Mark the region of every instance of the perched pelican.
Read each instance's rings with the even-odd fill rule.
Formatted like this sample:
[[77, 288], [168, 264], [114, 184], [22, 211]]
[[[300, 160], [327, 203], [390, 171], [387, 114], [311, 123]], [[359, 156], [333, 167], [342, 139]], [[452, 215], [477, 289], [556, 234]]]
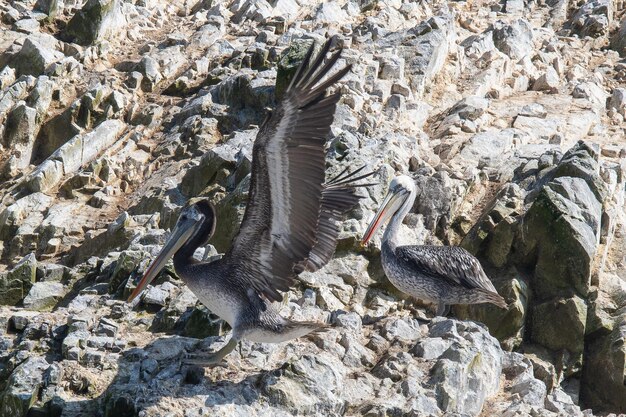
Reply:
[[414, 180], [406, 175], [396, 176], [391, 182], [388, 193], [378, 211], [364, 234], [362, 244], [366, 244], [381, 225], [391, 218], [382, 240], [381, 257], [383, 268], [390, 282], [399, 289], [419, 299], [438, 303], [437, 315], [443, 315], [449, 304], [468, 304], [491, 303], [503, 308], [507, 306], [504, 299], [498, 294], [492, 283], [486, 275], [477, 259], [464, 249], [456, 246], [398, 246], [400, 224], [413, 206], [417, 194]]
[[261, 127], [254, 143], [248, 204], [238, 233], [230, 249], [223, 258], [209, 263], [194, 261], [194, 250], [207, 243], [215, 231], [216, 214], [212, 205], [204, 199], [191, 201], [182, 211], [169, 240], [148, 268], [128, 302], [139, 295], [173, 256], [175, 270], [203, 304], [230, 324], [233, 333], [226, 346], [210, 356], [185, 362], [207, 365], [219, 363], [244, 338], [259, 342], [280, 342], [305, 335], [326, 326], [317, 322], [297, 322], [281, 317], [270, 302], [283, 300], [280, 291], [287, 291], [295, 281], [296, 275], [305, 270], [315, 271], [327, 263], [335, 250], [339, 231], [337, 221], [359, 201], [355, 182], [370, 175], [355, 175], [364, 168], [351, 173], [343, 172], [325, 184], [325, 147], [340, 92], [326, 95], [328, 89], [350, 71], [350, 66], [345, 66], [324, 80], [339, 58], [341, 49], [324, 60], [332, 44], [330, 38], [309, 68], [313, 47], [309, 49], [303, 62], [297, 70], [281, 102]]

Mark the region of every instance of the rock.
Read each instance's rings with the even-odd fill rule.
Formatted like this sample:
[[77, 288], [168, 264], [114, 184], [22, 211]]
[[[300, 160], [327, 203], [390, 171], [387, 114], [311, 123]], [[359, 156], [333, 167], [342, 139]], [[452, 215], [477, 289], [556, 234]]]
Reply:
[[[279, 62], [278, 63], [276, 77], [276, 88], [275, 93], [277, 98], [282, 97], [295, 73], [299, 65], [304, 58], [308, 50], [314, 42], [312, 39], [307, 39], [303, 38], [294, 40], [289, 47], [283, 54]], [[319, 44], [315, 47], [320, 48]]]
[[517, 116], [530, 117], [535, 117], [544, 119], [547, 115], [545, 108], [541, 104], [535, 103], [534, 103], [523, 106]]
[[536, 79], [532, 86], [532, 91], [546, 91], [552, 93], [557, 93], [560, 83], [559, 75], [553, 67], [547, 67], [546, 72]]
[[[502, 368], [502, 353], [496, 340], [490, 336], [480, 327], [470, 322], [466, 322], [457, 328], [459, 337], [453, 336], [457, 342], [441, 355], [432, 370], [431, 384], [435, 384], [438, 406], [442, 411], [450, 413], [467, 413], [471, 415], [479, 414], [486, 399], [499, 389], [499, 378]], [[436, 333], [441, 334], [441, 330], [451, 321], [434, 319], [430, 326], [432, 336]], [[436, 332], [435, 327], [439, 328]]]
[[27, 106], [24, 102], [20, 102], [8, 115], [5, 127], [3, 142], [4, 146], [12, 151], [8, 161], [4, 167], [4, 174], [11, 178], [29, 166], [31, 159], [35, 137], [38, 131], [37, 114], [36, 110]]
[[622, 313], [616, 320], [617, 325], [607, 334], [598, 334], [588, 343], [583, 367], [581, 389], [581, 401], [595, 410], [609, 410], [620, 413], [626, 412], [626, 388], [623, 384], [626, 366], [626, 334], [625, 317]]
[[509, 24], [499, 21], [494, 24], [492, 33], [494, 46], [513, 60], [518, 61], [528, 55], [533, 50], [533, 33], [531, 25], [524, 19], [519, 19]]
[[622, 17], [622, 19], [620, 23], [619, 28], [611, 38], [610, 47], [614, 50], [618, 52], [622, 56], [626, 56], [626, 17]]
[[49, 19], [54, 19], [59, 11], [59, 4], [58, 0], [37, 0], [35, 5], [35, 9], [44, 13], [48, 16]]
[[613, 19], [613, 4], [607, 0], [589, 0], [578, 9], [571, 20], [572, 31], [583, 36], [589, 36], [596, 37], [608, 35], [609, 26]]
[[626, 89], [622, 88], [617, 88], [613, 90], [613, 91], [608, 101], [607, 106], [608, 109], [614, 109], [614, 111], [620, 114], [626, 118]]
[[24, 307], [28, 309], [40, 311], [50, 311], [66, 293], [64, 285], [59, 282], [52, 282], [44, 281], [42, 282], [37, 282], [33, 284], [24, 300]]
[[22, 301], [29, 291], [35, 282], [36, 276], [37, 262], [33, 253], [22, 259], [11, 271], [0, 274], [0, 305], [14, 305]]
[[571, 298], [551, 301], [536, 305], [533, 309], [532, 314], [532, 325], [531, 334], [532, 340], [554, 351], [568, 350], [576, 359], [580, 359], [584, 346], [584, 339], [587, 316], [587, 306], [582, 298], [576, 296]]
[[573, 97], [578, 98], [583, 98], [588, 100], [593, 106], [595, 108], [599, 110], [605, 108], [609, 95], [599, 86], [595, 83], [591, 82], [584, 82], [577, 84], [572, 93]]
[[60, 52], [27, 37], [20, 51], [13, 60], [17, 75], [32, 75], [37, 76], [43, 74], [50, 65], [61, 60], [64, 55]]
[[84, 5], [72, 18], [68, 23], [65, 32], [66, 36], [77, 43], [83, 45], [89, 45], [101, 40], [109, 39], [119, 34], [126, 23], [124, 15], [122, 14], [120, 2], [117, 0], [88, 0]]
[[[146, 56], [137, 64], [137, 71], [141, 76], [140, 83], [142, 90], [149, 92], [153, 91], [157, 85], [163, 78], [158, 61], [152, 57]], [[133, 87], [135, 83], [131, 82], [129, 86]], [[134, 71], [131, 76], [135, 73]], [[136, 80], [137, 76], [135, 76]]]
[[115, 142], [125, 126], [124, 123], [118, 120], [107, 120], [100, 124], [91, 132], [84, 135], [78, 135], [71, 139], [51, 155], [48, 159], [38, 166], [36, 170], [27, 178], [28, 186], [33, 192], [46, 191], [58, 184], [62, 176], [78, 171], [82, 166], [90, 162]]
[[[591, 266], [599, 241], [597, 225], [600, 217], [600, 208], [598, 204], [605, 192], [603, 183], [595, 171], [597, 164], [593, 156], [597, 154], [581, 142], [565, 154], [553, 174], [555, 178], [564, 178], [542, 188], [533, 204], [525, 215], [522, 228], [522, 239], [517, 246], [520, 251], [520, 259], [534, 259], [534, 288], [539, 300], [548, 300], [560, 296], [568, 296], [573, 289], [584, 298], [589, 292]], [[555, 263], [554, 258], [569, 261]], [[568, 174], [574, 178], [568, 179]]]
[[43, 380], [43, 375], [49, 365], [43, 357], [32, 357], [27, 359], [22, 363], [18, 365], [7, 382], [7, 386], [2, 394], [0, 394], [0, 416], [4, 417], [15, 416], [25, 416], [37, 399], [38, 392]]
[[446, 16], [436, 16], [425, 21], [414, 27], [404, 31], [392, 32], [376, 41], [376, 47], [381, 50], [391, 47], [398, 48], [398, 56], [404, 59], [404, 71], [411, 89], [418, 96], [422, 96], [425, 89], [442, 69], [451, 45], [455, 38], [454, 23]]

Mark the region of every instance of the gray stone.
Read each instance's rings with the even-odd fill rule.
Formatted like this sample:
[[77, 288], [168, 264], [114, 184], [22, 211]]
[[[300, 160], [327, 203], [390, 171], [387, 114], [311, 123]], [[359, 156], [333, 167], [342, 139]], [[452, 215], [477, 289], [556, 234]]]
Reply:
[[44, 13], [51, 19], [55, 18], [59, 10], [59, 0], [37, 0], [35, 5], [35, 9]]
[[43, 74], [46, 69], [53, 63], [61, 60], [64, 56], [62, 53], [51, 48], [43, 45], [34, 40], [29, 37], [25, 41], [20, 51], [14, 59], [15, 68], [18, 75], [32, 75], [37, 76]]
[[121, 10], [121, 5], [119, 0], [88, 0], [85, 4], [72, 18], [67, 25], [64, 33], [75, 42], [82, 45], [89, 45], [101, 40], [108, 39], [123, 33], [123, 29], [126, 24], [126, 20], [124, 15]]
[[604, 89], [593, 82], [583, 82], [576, 85], [572, 93], [573, 97], [578, 98], [583, 98], [589, 101], [593, 106], [595, 108], [602, 111], [605, 107], [607, 102], [608, 94]]
[[560, 79], [558, 74], [555, 69], [550, 65], [540, 77], [536, 79], [532, 86], [532, 91], [546, 91], [552, 93], [557, 93], [560, 83]]
[[492, 35], [494, 44], [496, 48], [514, 60], [517, 61], [523, 58], [533, 50], [533, 37], [532, 26], [524, 19], [519, 19], [509, 24], [499, 21], [494, 24]]
[[66, 292], [64, 285], [60, 282], [48, 281], [43, 281], [41, 282], [37, 282], [33, 284], [24, 300], [24, 307], [28, 309], [40, 311], [50, 311], [64, 295]]
[[619, 28], [611, 38], [610, 47], [614, 50], [618, 52], [622, 56], [626, 56], [626, 15], [621, 20]]
[[609, 27], [610, 23], [613, 19], [613, 3], [609, 0], [589, 0], [578, 9], [571, 20], [572, 31], [583, 36], [589, 36], [596, 37], [608, 35]]
[[8, 379], [5, 390], [0, 396], [0, 416], [4, 417], [15, 416], [25, 416], [37, 399], [38, 392], [43, 380], [43, 375], [45, 371], [49, 366], [48, 362], [42, 357], [30, 357], [20, 364], [16, 368]]
[[532, 117], [541, 118], [545, 118], [547, 115], [546, 109], [541, 104], [535, 103], [524, 105], [518, 114], [518, 116]]
[[532, 340], [554, 351], [567, 350], [573, 354], [579, 359], [584, 347], [584, 339], [587, 315], [587, 306], [584, 300], [578, 297], [571, 298], [552, 301], [536, 305], [533, 309], [533, 322], [531, 332], [531, 336]]
[[[482, 328], [470, 322], [466, 322], [461, 325], [458, 342], [453, 344], [438, 360], [431, 371], [432, 378], [430, 382], [435, 385], [437, 404], [442, 411], [449, 413], [466, 413], [470, 415], [479, 415], [486, 399], [498, 391], [502, 366], [502, 352], [499, 347], [497, 340], [492, 337]], [[442, 325], [448, 321], [441, 321], [432, 326], [443, 330]], [[444, 339], [456, 337], [453, 333]]]
[[430, 85], [433, 79], [442, 69], [449, 51], [449, 46], [455, 37], [454, 24], [449, 15], [444, 15], [431, 18], [410, 29], [403, 31], [391, 32], [375, 42], [378, 49], [397, 48], [398, 56], [404, 59], [404, 72], [412, 91], [418, 96], [422, 96], [426, 87]]
[[11, 271], [0, 274], [0, 305], [14, 305], [22, 301], [29, 291], [35, 282], [36, 276], [37, 262], [34, 254], [31, 253], [20, 261]]
[[414, 346], [413, 353], [419, 357], [428, 360], [436, 359], [440, 357], [446, 350], [450, 348], [452, 341], [443, 339], [438, 337], [432, 337], [420, 341]]
[[35, 138], [39, 128], [37, 121], [37, 111], [21, 101], [8, 115], [5, 126], [3, 144], [6, 148], [11, 150], [9, 158], [3, 169], [5, 175], [12, 177], [21, 172], [29, 166], [31, 159]]
[[91, 132], [84, 135], [78, 135], [71, 139], [57, 150], [32, 173], [28, 179], [28, 185], [31, 190], [36, 192], [41, 191], [46, 191], [58, 184], [63, 175], [71, 174], [77, 171], [83, 166], [93, 160], [101, 153], [115, 142], [125, 126], [124, 122], [117, 120], [106, 120], [99, 125]]
[[608, 101], [607, 106], [608, 109], [614, 109], [614, 111], [620, 114], [626, 118], [626, 88], [615, 88], [612, 93]]

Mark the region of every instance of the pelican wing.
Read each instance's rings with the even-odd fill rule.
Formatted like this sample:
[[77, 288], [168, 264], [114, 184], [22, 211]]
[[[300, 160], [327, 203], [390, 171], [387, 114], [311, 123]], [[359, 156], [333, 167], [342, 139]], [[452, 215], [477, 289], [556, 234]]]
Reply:
[[399, 246], [395, 252], [397, 257], [401, 260], [410, 264], [414, 270], [420, 274], [446, 281], [455, 286], [461, 286], [468, 289], [481, 289], [496, 293], [498, 293], [491, 282], [484, 272], [478, 260], [464, 249], [456, 246]]
[[[340, 93], [326, 95], [327, 89], [338, 81], [351, 69], [348, 65], [322, 81], [340, 57], [340, 50], [323, 61], [330, 48], [330, 39], [309, 67], [313, 45], [297, 71], [283, 99], [274, 112], [260, 129], [254, 144], [249, 200], [239, 232], [227, 257], [241, 270], [237, 276], [242, 284], [271, 300], [278, 301], [283, 298], [278, 291], [286, 291], [293, 283], [296, 275], [302, 268], [297, 266], [305, 263], [316, 243], [323, 205], [334, 207], [335, 203], [327, 203], [324, 183], [325, 173], [325, 146]], [[344, 194], [343, 199], [351, 199], [350, 195]]]

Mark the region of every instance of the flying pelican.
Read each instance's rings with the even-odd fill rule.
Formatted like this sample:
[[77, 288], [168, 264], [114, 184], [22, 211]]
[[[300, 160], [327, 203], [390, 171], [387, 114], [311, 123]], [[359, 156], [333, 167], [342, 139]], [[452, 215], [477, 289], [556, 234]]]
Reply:
[[391, 218], [382, 238], [381, 258], [384, 271], [391, 283], [399, 289], [417, 298], [438, 304], [437, 315], [443, 315], [449, 304], [468, 304], [491, 303], [503, 308], [507, 307], [505, 300], [500, 296], [483, 270], [478, 260], [463, 248], [455, 246], [427, 246], [423, 245], [399, 246], [399, 229], [404, 218], [413, 206], [417, 193], [416, 185], [412, 178], [405, 175], [399, 175], [390, 182], [389, 190], [378, 211], [366, 231], [362, 240], [364, 246], [379, 227]]
[[331, 37], [309, 67], [313, 49], [312, 45], [293, 78], [283, 99], [261, 126], [254, 143], [248, 204], [238, 233], [225, 257], [212, 262], [198, 262], [192, 257], [195, 249], [206, 244], [215, 231], [216, 215], [214, 207], [205, 199], [194, 199], [183, 209], [168, 241], [149, 267], [129, 298], [129, 302], [139, 295], [173, 256], [175, 270], [203, 304], [230, 324], [233, 335], [222, 349], [201, 359], [188, 359], [183, 362], [207, 365], [218, 364], [244, 338], [258, 342], [280, 342], [303, 336], [326, 326], [322, 323], [305, 321], [297, 322], [281, 317], [270, 302], [283, 300], [280, 292], [289, 290], [298, 274], [304, 270], [315, 271], [327, 263], [335, 250], [339, 231], [337, 221], [359, 201], [355, 182], [371, 174], [356, 176], [364, 167], [350, 173], [345, 170], [325, 184], [325, 147], [340, 92], [326, 95], [327, 90], [351, 70], [349, 64], [322, 81], [340, 57], [341, 49], [324, 61], [332, 42]]

